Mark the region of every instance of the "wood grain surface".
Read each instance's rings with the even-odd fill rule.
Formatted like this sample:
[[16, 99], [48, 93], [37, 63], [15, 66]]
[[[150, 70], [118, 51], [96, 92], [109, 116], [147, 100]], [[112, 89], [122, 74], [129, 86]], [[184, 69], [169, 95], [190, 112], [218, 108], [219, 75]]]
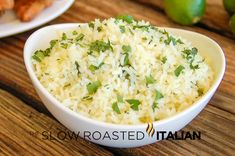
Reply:
[[[88, 0], [77, 0], [71, 8], [65, 13], [56, 19], [47, 24], [65, 23], [78, 22], [78, 23], [87, 22], [96, 18], [103, 18], [114, 17], [119, 14], [128, 14], [132, 15], [137, 19], [142, 19], [150, 21], [153, 24], [158, 26], [173, 27], [195, 31], [203, 34], [215, 40], [223, 48], [226, 58], [227, 65], [224, 78], [216, 93], [208, 105], [199, 116], [182, 130], [198, 130], [202, 131], [202, 140], [194, 141], [163, 141], [150, 145], [138, 148], [128, 149], [122, 149], [106, 148], [98, 146], [84, 140], [64, 142], [60, 140], [55, 142], [47, 142], [38, 137], [33, 142], [24, 129], [35, 131], [41, 131], [48, 128], [48, 125], [52, 124], [56, 126], [52, 131], [56, 134], [56, 128], [63, 128], [63, 126], [56, 121], [46, 109], [37, 95], [26, 72], [23, 60], [23, 50], [24, 44], [29, 35], [37, 29], [10, 37], [0, 39], [0, 88], [8, 91], [10, 93], [0, 90], [0, 104], [1, 108], [0, 123], [0, 152], [12, 152], [16, 151], [21, 152], [40, 152], [35, 146], [39, 146], [46, 149], [49, 154], [80, 154], [84, 155], [91, 154], [109, 155], [110, 153], [125, 155], [208, 155], [233, 155], [235, 152], [235, 96], [235, 63], [234, 59], [235, 53], [235, 40], [232, 36], [228, 27], [228, 16], [223, 8], [221, 0], [207, 0], [207, 10], [202, 22], [193, 27], [181, 26], [171, 21], [165, 14], [163, 10], [163, 4], [161, 0]], [[22, 145], [16, 142], [22, 140], [26, 144]], [[28, 117], [32, 111], [34, 117]], [[55, 148], [55, 151], [51, 151], [49, 147]], [[12, 130], [18, 131], [20, 133], [13, 133]], [[31, 140], [29, 145], [26, 140]], [[63, 149], [59, 150], [61, 146]]]
[[17, 98], [3, 90], [0, 90], [0, 110], [1, 108], [0, 118], [1, 122], [0, 123], [1, 128], [0, 131], [0, 151], [5, 155], [37, 155], [41, 154], [46, 155], [111, 155], [113, 154], [98, 146], [78, 137], [78, 138], [71, 139], [68, 137], [60, 136], [60, 131], [62, 135], [62, 133], [68, 131], [65, 127], [56, 121], [32, 108]]

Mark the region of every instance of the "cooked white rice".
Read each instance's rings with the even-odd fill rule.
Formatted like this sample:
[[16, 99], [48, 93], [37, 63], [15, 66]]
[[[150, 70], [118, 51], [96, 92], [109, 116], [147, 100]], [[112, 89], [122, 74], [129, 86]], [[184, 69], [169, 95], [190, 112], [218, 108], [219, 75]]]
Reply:
[[[79, 25], [75, 30], [65, 32], [58, 32], [58, 41], [52, 41], [52, 45], [50, 49], [36, 52], [33, 57], [33, 63], [36, 75], [44, 87], [65, 106], [78, 113], [93, 119], [106, 122], [120, 124], [136, 124], [160, 120], [175, 115], [191, 105], [207, 91], [211, 85], [213, 80], [213, 71], [203, 58], [197, 53], [197, 49], [192, 47], [191, 43], [184, 39], [167, 32], [164, 30], [151, 26], [148, 22], [131, 20], [131, 17], [121, 17], [122, 19], [111, 18], [103, 21], [96, 20], [88, 24]], [[93, 85], [89, 93], [89, 84]], [[128, 101], [128, 99], [134, 99], [134, 102]]]

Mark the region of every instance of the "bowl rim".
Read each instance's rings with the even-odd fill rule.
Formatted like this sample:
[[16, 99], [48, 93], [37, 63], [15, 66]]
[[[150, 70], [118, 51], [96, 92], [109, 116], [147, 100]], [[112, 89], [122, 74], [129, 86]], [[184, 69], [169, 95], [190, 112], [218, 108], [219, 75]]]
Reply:
[[[31, 80], [36, 88], [39, 89], [50, 102], [50, 104], [52, 104], [59, 108], [62, 111], [64, 111], [75, 118], [78, 118], [93, 125], [101, 126], [105, 128], [110, 128], [110, 127], [122, 129], [130, 128], [137, 129], [142, 128], [146, 128], [146, 123], [128, 125], [130, 124], [118, 124], [101, 121], [90, 118], [71, 110], [63, 105], [50, 93], [44, 87], [40, 82], [36, 76], [35, 72], [32, 68], [32, 63], [31, 58], [33, 51], [30, 51], [30, 43], [33, 42], [37, 35], [52, 28], [56, 29], [67, 28], [72, 28], [86, 23], [68, 23], [64, 24], [57, 24], [44, 27], [32, 33], [25, 43], [23, 55], [24, 55], [24, 62], [28, 73]], [[198, 107], [205, 101], [212, 96], [218, 87], [222, 80], [224, 75], [226, 66], [226, 62], [224, 53], [222, 49], [218, 44], [217, 42], [206, 36], [202, 34], [195, 32], [192, 31], [175, 28], [163, 27], [157, 27], [159, 28], [169, 30], [173, 32], [174, 33], [173, 31], [179, 31], [192, 34], [194, 35], [198, 35], [206, 39], [210, 42], [218, 49], [217, 51], [219, 54], [222, 61], [222, 65], [218, 75], [207, 92], [190, 106], [182, 111], [174, 115], [164, 119], [157, 121], [152, 122], [154, 126], [159, 125], [161, 125], [178, 119], [184, 116]]]

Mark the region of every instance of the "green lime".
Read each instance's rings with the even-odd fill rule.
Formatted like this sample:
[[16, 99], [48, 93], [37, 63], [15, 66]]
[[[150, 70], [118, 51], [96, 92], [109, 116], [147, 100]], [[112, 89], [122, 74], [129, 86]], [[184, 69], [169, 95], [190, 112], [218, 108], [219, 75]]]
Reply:
[[227, 12], [231, 14], [235, 13], [235, 0], [223, 0], [224, 7], [227, 11]]
[[206, 1], [204, 0], [164, 0], [165, 11], [170, 18], [174, 21], [180, 24], [185, 25], [191, 25], [196, 23], [200, 21], [201, 17], [204, 15], [205, 11]]
[[231, 30], [235, 36], [235, 13], [230, 19], [229, 25], [230, 25]]

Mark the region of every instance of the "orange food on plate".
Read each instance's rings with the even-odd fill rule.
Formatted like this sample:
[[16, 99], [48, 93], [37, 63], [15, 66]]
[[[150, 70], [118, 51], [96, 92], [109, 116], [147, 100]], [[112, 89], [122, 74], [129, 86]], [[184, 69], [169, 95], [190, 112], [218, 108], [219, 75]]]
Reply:
[[51, 5], [53, 5], [52, 4], [54, 0], [15, 0], [15, 4], [14, 9], [17, 15], [20, 19], [20, 20], [25, 21], [29, 21], [33, 19], [35, 17], [43, 10]]
[[0, 11], [3, 11], [8, 9], [12, 9], [14, 6], [14, 0], [0, 0]]

